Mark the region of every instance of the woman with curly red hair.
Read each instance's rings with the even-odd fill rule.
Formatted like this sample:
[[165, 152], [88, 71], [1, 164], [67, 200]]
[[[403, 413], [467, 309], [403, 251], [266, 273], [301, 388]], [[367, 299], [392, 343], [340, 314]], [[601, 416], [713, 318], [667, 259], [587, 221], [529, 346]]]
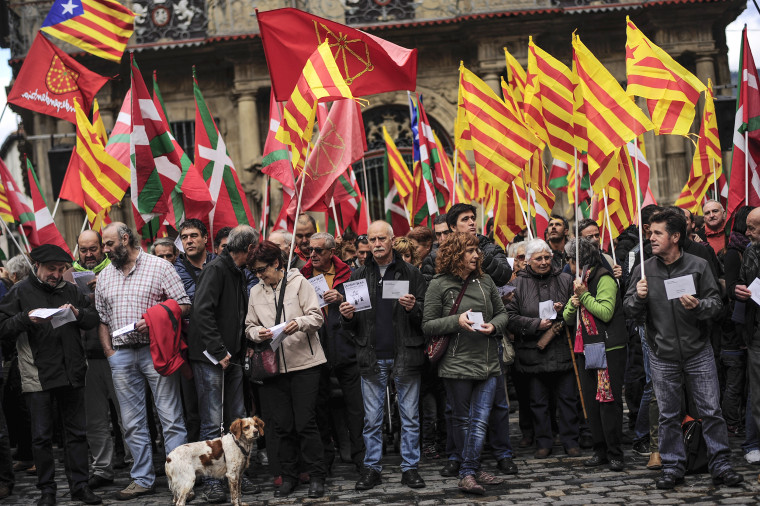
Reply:
[[[490, 276], [484, 274], [481, 268], [481, 254], [477, 236], [465, 233], [454, 233], [439, 247], [436, 263], [437, 275], [431, 280], [425, 299], [423, 319], [423, 331], [427, 336], [451, 335], [448, 348], [439, 363], [438, 374], [443, 378], [452, 412], [452, 427], [455, 450], [449, 459], [459, 463], [459, 489], [467, 493], [484, 494], [483, 486], [501, 484], [502, 480], [480, 469], [480, 456], [484, 443], [498, 378], [502, 374], [498, 358], [498, 341], [506, 328], [507, 315], [496, 286]], [[470, 311], [481, 313], [483, 322], [476, 330]], [[454, 314], [449, 314], [461, 292], [461, 302]]]

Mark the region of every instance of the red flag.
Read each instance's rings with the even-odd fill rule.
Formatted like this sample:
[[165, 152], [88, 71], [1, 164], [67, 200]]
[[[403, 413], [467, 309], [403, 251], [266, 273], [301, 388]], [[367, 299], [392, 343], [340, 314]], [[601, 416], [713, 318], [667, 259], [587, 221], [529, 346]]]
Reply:
[[417, 71], [417, 49], [409, 50], [367, 33], [293, 8], [285, 8], [262, 12], [256, 12], [275, 96], [278, 101], [288, 101], [304, 66], [311, 55], [323, 41], [328, 41], [336, 61], [354, 96], [360, 96], [399, 90], [415, 91]]
[[76, 117], [74, 99], [79, 101], [86, 113], [89, 113], [93, 98], [108, 79], [89, 70], [52, 44], [42, 34], [38, 33], [30, 49], [19, 73], [8, 96], [8, 102], [26, 109], [65, 120], [76, 124]]

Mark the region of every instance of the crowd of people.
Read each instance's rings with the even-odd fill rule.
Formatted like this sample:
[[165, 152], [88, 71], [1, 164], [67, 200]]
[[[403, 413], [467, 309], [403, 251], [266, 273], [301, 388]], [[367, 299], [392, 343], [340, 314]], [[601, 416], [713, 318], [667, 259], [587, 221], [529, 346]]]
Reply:
[[[569, 457], [586, 457], [583, 466], [625, 470], [624, 446], [650, 458], [646, 468], [661, 471], [655, 487], [672, 490], [688, 472], [708, 470], [715, 485], [737, 486], [744, 478], [732, 469], [729, 437], [742, 437], [745, 461], [760, 465], [760, 336], [757, 332], [760, 266], [760, 209], [740, 208], [729, 220], [720, 202], [707, 201], [702, 218], [675, 207], [646, 206], [642, 211], [643, 243], [635, 226], [624, 231], [609, 248], [594, 220], [580, 220], [575, 239], [566, 218], [552, 215], [544, 239], [519, 237], [505, 250], [477, 231], [476, 208], [457, 203], [427, 227], [416, 227], [400, 238], [384, 220], [371, 223], [366, 235], [335, 237], [318, 229], [310, 215], [299, 215], [295, 237], [287, 231], [273, 231], [265, 241], [247, 224], [219, 230], [212, 239], [201, 220], [187, 219], [176, 240], [158, 239], [146, 252], [133, 231], [123, 223], [110, 223], [101, 234], [87, 229], [78, 236], [76, 262], [57, 245], [44, 245], [10, 259], [0, 273], [0, 335], [3, 357], [3, 409], [0, 413], [0, 499], [12, 494], [15, 472], [36, 473], [41, 505], [56, 504], [54, 443], [60, 440], [71, 498], [92, 505], [103, 500], [93, 491], [113, 483], [116, 470], [130, 467], [130, 484], [114, 496], [124, 501], [155, 493], [156, 476], [164, 474], [153, 452], [167, 454], [184, 443], [219, 438], [235, 419], [257, 414], [267, 427], [252, 460], [269, 468], [279, 498], [308, 483], [308, 498], [321, 498], [336, 458], [355, 466], [357, 491], [370, 490], [383, 481], [383, 453], [396, 445], [401, 456], [401, 483], [413, 489], [427, 486], [417, 469], [421, 459], [440, 460], [442, 477], [457, 477], [460, 491], [479, 495], [517, 472], [509, 429], [509, 412], [517, 413], [520, 434], [513, 434], [516, 444], [542, 460], [560, 449]], [[220, 479], [203, 478], [202, 499], [212, 504], [227, 501], [226, 486]], [[695, 460], [683, 437], [684, 424], [698, 425], [704, 456]], [[274, 351], [273, 370], [261, 378], [257, 356]], [[244, 476], [241, 486], [243, 494], [259, 494], [260, 486]], [[369, 301], [357, 302], [355, 284], [364, 285]], [[496, 466], [482, 465], [489, 454]]]

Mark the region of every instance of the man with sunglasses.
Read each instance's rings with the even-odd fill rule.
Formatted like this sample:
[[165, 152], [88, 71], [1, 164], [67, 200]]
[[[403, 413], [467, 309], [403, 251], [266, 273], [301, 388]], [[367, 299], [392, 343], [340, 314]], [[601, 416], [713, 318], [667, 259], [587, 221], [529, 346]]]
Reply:
[[360, 379], [354, 346], [346, 337], [341, 325], [339, 306], [345, 299], [344, 283], [350, 279], [351, 268], [335, 254], [336, 243], [334, 238], [330, 233], [319, 232], [310, 237], [310, 259], [300, 271], [308, 279], [323, 275], [329, 289], [322, 295], [327, 306], [322, 308], [325, 323], [319, 330], [320, 340], [327, 359], [327, 364], [322, 369], [317, 407], [317, 419], [323, 443], [325, 463], [329, 471], [335, 458], [335, 442], [345, 444], [345, 440], [340, 442], [337, 434], [331, 434], [330, 410], [331, 375], [335, 377], [342, 390], [345, 406], [345, 424], [348, 428], [350, 443], [350, 457], [357, 470], [361, 471], [364, 454], [364, 444], [362, 436], [363, 409]]

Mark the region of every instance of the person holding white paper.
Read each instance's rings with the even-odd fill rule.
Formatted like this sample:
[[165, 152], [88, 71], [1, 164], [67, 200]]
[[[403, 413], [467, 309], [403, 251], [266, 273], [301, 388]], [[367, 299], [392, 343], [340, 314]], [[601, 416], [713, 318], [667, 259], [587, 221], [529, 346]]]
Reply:
[[[426, 287], [424, 278], [417, 268], [403, 261], [402, 256], [392, 250], [393, 230], [387, 222], [375, 221], [369, 227], [368, 240], [372, 250], [363, 265], [352, 272], [351, 281], [366, 280], [372, 308], [359, 312], [350, 302], [343, 302], [339, 308], [344, 329], [351, 331], [356, 349], [364, 403], [364, 428], [363, 433], [366, 450], [363, 470], [355, 486], [356, 490], [370, 490], [381, 483], [382, 433], [383, 409], [388, 382], [392, 379], [397, 387], [401, 426], [402, 484], [414, 488], [422, 488], [426, 484], [417, 471], [420, 456], [419, 439], [420, 434], [419, 401], [422, 368], [424, 364], [424, 339], [421, 328], [422, 310]], [[409, 281], [409, 293], [396, 300], [382, 298], [383, 282], [387, 280]]]
[[[448, 349], [438, 365], [438, 375], [443, 378], [449, 403], [452, 409], [451, 424], [455, 449], [446, 466], [458, 469], [459, 489], [467, 493], [485, 494], [484, 486], [500, 484], [504, 481], [481, 469], [480, 460], [496, 390], [501, 374], [499, 359], [499, 341], [506, 329], [507, 315], [497, 288], [491, 277], [483, 273], [478, 238], [471, 234], [455, 232], [439, 247], [436, 260], [438, 272], [433, 278], [426, 293], [423, 320], [423, 330], [426, 336], [450, 335]], [[474, 330], [471, 315], [479, 312], [483, 322], [478, 330]], [[461, 291], [462, 297], [455, 314], [449, 314]]]
[[[314, 288], [296, 268], [285, 271], [286, 258], [277, 245], [269, 241], [261, 241], [252, 253], [251, 269], [261, 280], [251, 289], [245, 325], [245, 338], [255, 342], [267, 342], [274, 337], [271, 328], [280, 323], [287, 322], [283, 332], [287, 334], [279, 348], [279, 374], [263, 381], [260, 391], [263, 412], [268, 412], [272, 423], [269, 428], [278, 435], [280, 443], [278, 455], [283, 479], [282, 484], [275, 492], [275, 497], [289, 496], [299, 483], [299, 452], [311, 480], [308, 496], [314, 498], [324, 495], [324, 479], [326, 474], [322, 442], [316, 419], [316, 406], [322, 364], [326, 364], [326, 358], [317, 333], [324, 320]], [[276, 321], [280, 303], [280, 319]]]
[[[686, 235], [686, 220], [683, 213], [668, 208], [650, 217], [650, 240], [654, 256], [643, 263], [646, 277], [642, 279], [640, 270], [633, 271], [624, 302], [624, 306], [627, 316], [638, 321], [646, 321], [646, 338], [651, 350], [649, 356], [652, 379], [660, 413], [659, 442], [663, 471], [655, 486], [660, 489], [671, 489], [684, 480], [686, 455], [681, 429], [681, 401], [684, 383], [694, 402], [697, 411], [691, 414], [694, 418], [702, 419], [702, 429], [707, 447], [710, 471], [715, 485], [737, 486], [744, 478], [732, 469], [726, 424], [722, 416], [718, 376], [709, 337], [709, 322], [718, 316], [722, 307], [718, 286], [706, 260], [682, 251]], [[695, 295], [683, 295], [677, 299], [668, 299], [665, 287], [665, 280], [692, 275], [696, 289]]]

